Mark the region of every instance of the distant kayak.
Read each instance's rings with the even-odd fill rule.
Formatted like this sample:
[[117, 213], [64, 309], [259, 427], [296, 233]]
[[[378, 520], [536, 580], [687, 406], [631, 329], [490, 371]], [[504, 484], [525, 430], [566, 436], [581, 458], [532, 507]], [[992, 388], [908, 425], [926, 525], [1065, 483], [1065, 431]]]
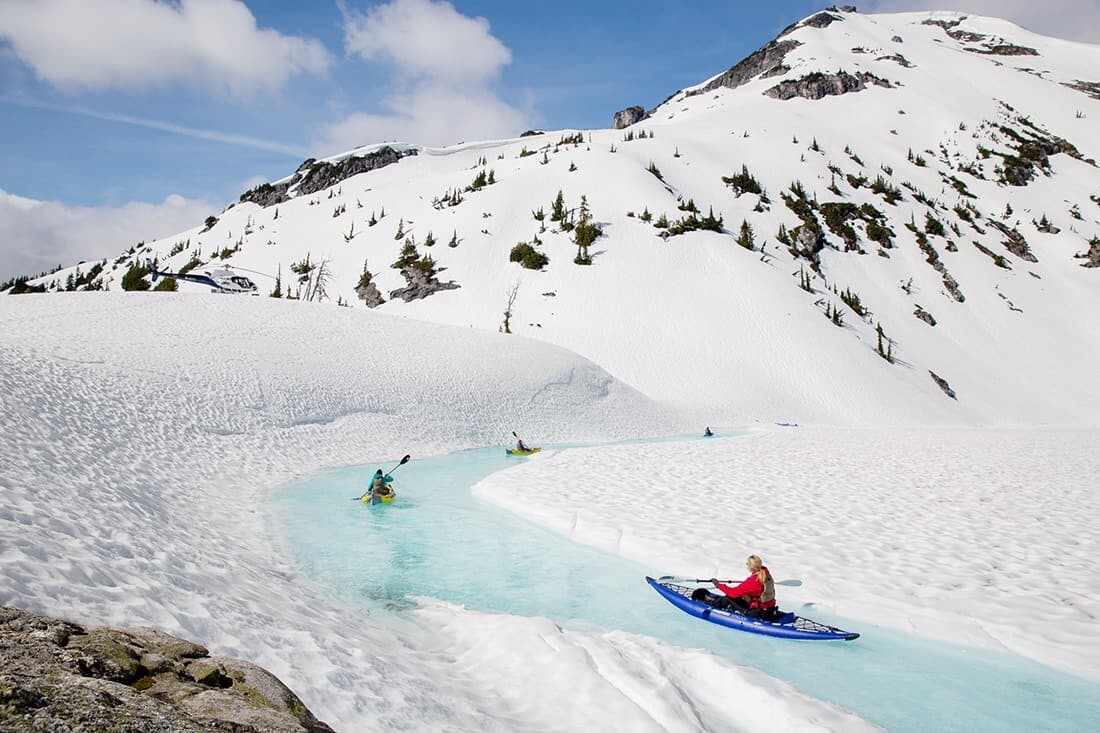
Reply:
[[506, 449], [506, 453], [509, 455], [514, 455], [525, 456], [540, 452], [542, 447], [535, 447], [537, 448], [526, 449], [528, 450]]
[[720, 609], [691, 598], [694, 588], [656, 580], [646, 576], [646, 581], [662, 596], [679, 609], [695, 617], [726, 627], [747, 632], [784, 638], [808, 640], [853, 640], [859, 638], [859, 634], [829, 626], [789, 613], [773, 622], [766, 621], [734, 611]]

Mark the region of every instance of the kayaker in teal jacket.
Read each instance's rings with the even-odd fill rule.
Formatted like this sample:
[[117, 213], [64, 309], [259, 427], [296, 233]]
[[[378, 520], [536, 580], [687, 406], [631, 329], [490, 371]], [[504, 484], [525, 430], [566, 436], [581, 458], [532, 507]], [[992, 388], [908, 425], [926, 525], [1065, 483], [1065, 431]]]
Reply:
[[393, 490], [390, 485], [393, 481], [392, 476], [383, 473], [382, 469], [378, 469], [372, 478], [370, 486], [368, 490], [371, 504], [376, 504], [382, 501], [384, 497], [393, 495]]

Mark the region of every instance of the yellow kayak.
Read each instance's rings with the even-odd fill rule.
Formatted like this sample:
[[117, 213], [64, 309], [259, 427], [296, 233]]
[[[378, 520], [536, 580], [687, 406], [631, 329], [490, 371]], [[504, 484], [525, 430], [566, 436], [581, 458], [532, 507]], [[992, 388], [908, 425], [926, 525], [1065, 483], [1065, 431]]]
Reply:
[[[390, 493], [380, 497], [381, 503], [392, 503], [396, 496], [391, 484], [386, 484], [386, 486], [390, 491]], [[361, 497], [362, 504], [371, 504], [371, 493], [368, 492]]]
[[526, 450], [510, 449], [506, 449], [506, 453], [509, 455], [514, 455], [525, 456], [540, 452], [542, 448], [537, 447]]

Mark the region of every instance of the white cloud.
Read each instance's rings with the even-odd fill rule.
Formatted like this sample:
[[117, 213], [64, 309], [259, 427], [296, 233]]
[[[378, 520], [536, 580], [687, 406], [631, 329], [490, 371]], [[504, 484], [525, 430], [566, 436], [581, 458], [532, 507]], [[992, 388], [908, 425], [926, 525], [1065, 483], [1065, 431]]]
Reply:
[[67, 92], [121, 88], [142, 88], [179, 81], [235, 96], [278, 90], [293, 74], [326, 72], [330, 55], [319, 41], [284, 35], [270, 29], [259, 29], [250, 10], [240, 0], [181, 0], [174, 2], [139, 0], [0, 0], [0, 40], [10, 46], [11, 54], [32, 68], [39, 79]]
[[248, 191], [262, 184], [269, 182], [271, 178], [259, 175], [255, 175], [247, 179], [242, 183], [236, 187], [236, 190], [244, 191]]
[[870, 0], [865, 10], [872, 12], [894, 12], [928, 10], [953, 10], [1008, 20], [1037, 33], [1067, 39], [1096, 43], [1100, 43], [1100, 3], [1095, 0], [1047, 0], [1041, 3], [1034, 0]]
[[369, 60], [391, 61], [404, 74], [477, 86], [495, 78], [502, 67], [511, 62], [511, 51], [491, 34], [488, 21], [483, 18], [473, 18], [459, 14], [449, 2], [435, 2], [431, 0], [394, 0], [369, 10], [365, 15], [351, 14], [345, 18], [345, 43], [347, 52]]
[[393, 87], [378, 102], [382, 112], [356, 112], [325, 128], [315, 146], [322, 155], [370, 143], [394, 140], [430, 145], [445, 145], [462, 141], [512, 136], [530, 126], [531, 114], [503, 101], [493, 87], [505, 65], [511, 62], [511, 51], [491, 33], [488, 20], [461, 15], [449, 2], [430, 0], [393, 0], [361, 14], [345, 11], [345, 43], [348, 54], [390, 66]]
[[132, 202], [116, 207], [70, 207], [58, 202], [34, 200], [10, 194], [0, 189], [0, 282], [19, 275], [35, 275], [59, 265], [68, 266], [82, 260], [89, 261], [114, 257], [140, 241], [150, 241], [199, 224], [212, 212], [219, 210], [220, 206], [175, 195], [168, 196], [159, 204]]
[[412, 91], [389, 98], [383, 103], [390, 113], [384, 114], [355, 113], [328, 127], [317, 144], [318, 150], [328, 154], [370, 143], [396, 140], [427, 145], [441, 146], [464, 141], [512, 137], [525, 129], [529, 116], [505, 103], [486, 90], [462, 92], [435, 85], [421, 85]]

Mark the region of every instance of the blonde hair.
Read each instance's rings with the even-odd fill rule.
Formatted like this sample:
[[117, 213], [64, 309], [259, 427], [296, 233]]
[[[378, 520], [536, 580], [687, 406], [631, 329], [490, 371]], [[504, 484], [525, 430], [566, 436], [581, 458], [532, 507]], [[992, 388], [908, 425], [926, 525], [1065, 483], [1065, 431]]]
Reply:
[[764, 584], [767, 577], [767, 572], [764, 568], [762, 559], [758, 556], [754, 554], [748, 556], [746, 563], [751, 573], [755, 574], [758, 580], [762, 584]]

